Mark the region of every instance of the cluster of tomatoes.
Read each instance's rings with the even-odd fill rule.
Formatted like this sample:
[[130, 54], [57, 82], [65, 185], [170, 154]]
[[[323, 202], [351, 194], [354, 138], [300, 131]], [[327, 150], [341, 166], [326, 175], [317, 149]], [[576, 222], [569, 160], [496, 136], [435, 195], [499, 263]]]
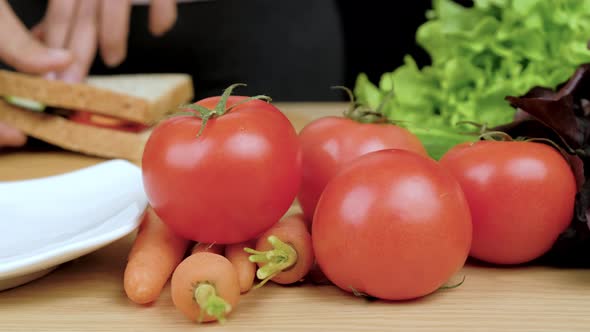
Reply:
[[250, 98], [224, 95], [195, 102], [194, 114], [169, 118], [155, 128], [145, 149], [142, 167], [146, 192], [155, 211], [170, 228], [187, 239], [207, 243], [233, 244], [256, 238], [278, 222], [297, 198], [310, 223], [315, 261], [331, 282], [346, 291], [364, 293], [377, 298], [392, 300], [416, 298], [436, 291], [461, 269], [469, 256], [494, 264], [516, 264], [528, 262], [544, 254], [571, 221], [577, 189], [574, 177], [568, 163], [557, 150], [545, 144], [528, 141], [480, 141], [462, 144], [451, 149], [438, 161], [429, 157], [419, 139], [403, 127], [385, 123], [366, 123], [366, 119], [352, 111], [341, 117], [325, 117], [311, 122], [298, 134], [287, 118], [272, 103]]

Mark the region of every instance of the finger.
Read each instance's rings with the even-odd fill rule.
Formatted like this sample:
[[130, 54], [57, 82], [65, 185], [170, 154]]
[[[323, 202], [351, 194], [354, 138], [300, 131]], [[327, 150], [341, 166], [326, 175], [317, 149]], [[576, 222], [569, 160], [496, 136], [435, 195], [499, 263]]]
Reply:
[[26, 143], [27, 137], [22, 132], [3, 123], [0, 123], [0, 147], [18, 147], [22, 146]]
[[44, 32], [45, 26], [43, 20], [36, 25], [31, 28], [30, 32], [34, 38], [42, 42], [44, 41]]
[[[36, 25], [31, 28], [30, 32], [32, 36], [36, 39], [41, 42], [43, 42], [45, 37], [45, 25], [43, 20]], [[44, 78], [51, 80], [54, 80], [56, 77], [56, 73], [54, 71], [43, 74]]]
[[[61, 48], [65, 47], [73, 24], [73, 16], [77, 9], [77, 4], [76, 0], [50, 0], [47, 7], [46, 13], [43, 19], [41, 27], [42, 28], [41, 32], [42, 41], [48, 46], [56, 48]], [[57, 76], [56, 72], [50, 72], [45, 75], [45, 78], [50, 79], [55, 79]]]
[[97, 24], [98, 0], [85, 0], [79, 2], [79, 6], [74, 20], [69, 40], [67, 44], [68, 49], [74, 54], [74, 62], [62, 72], [58, 74], [57, 78], [69, 82], [79, 82], [83, 80], [87, 74], [96, 54], [97, 44]]
[[129, 30], [129, 23], [131, 8], [131, 0], [103, 0], [101, 3], [100, 14], [99, 35], [99, 41], [101, 56], [106, 65], [113, 67], [120, 64], [125, 59], [127, 52], [127, 42]]
[[48, 5], [46, 14], [43, 20], [45, 30], [44, 41], [47, 46], [57, 48], [65, 48], [73, 23], [74, 14], [78, 5], [77, 0], [51, 0]]
[[149, 28], [152, 34], [156, 36], [160, 36], [164, 34], [171, 29], [176, 21], [177, 17], [177, 8], [175, 0], [152, 0], [149, 11]]
[[55, 49], [47, 48], [34, 38], [16, 16], [8, 4], [2, 0], [0, 3], [0, 46], [0, 59], [17, 70], [30, 73], [43, 73], [55, 70], [61, 70], [70, 64], [72, 60], [72, 55], [68, 51], [61, 49]]

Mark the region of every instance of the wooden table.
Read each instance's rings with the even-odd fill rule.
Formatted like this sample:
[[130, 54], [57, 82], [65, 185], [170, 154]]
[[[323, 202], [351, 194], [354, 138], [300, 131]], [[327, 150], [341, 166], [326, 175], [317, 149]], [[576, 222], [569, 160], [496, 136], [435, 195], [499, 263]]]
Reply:
[[[194, 326], [173, 308], [168, 287], [156, 303], [147, 307], [137, 306], [128, 301], [122, 289], [122, 275], [133, 234], [98, 251], [63, 265], [46, 277], [17, 288], [0, 293], [0, 331], [184, 331], [205, 329], [215, 331], [424, 331], [432, 330], [449, 331], [590, 331], [590, 270], [564, 270], [540, 267], [495, 268], [468, 264], [459, 275], [466, 275], [465, 284], [455, 289], [442, 291], [418, 300], [397, 303], [369, 302], [349, 295], [332, 286], [313, 286], [309, 285], [285, 287], [270, 285], [244, 295], [235, 311], [225, 325], [213, 324]], [[6, 153], [0, 156], [0, 180], [32, 178], [65, 172], [94, 164], [102, 160], [64, 152], [44, 151], [23, 151]], [[345, 104], [279, 104], [298, 130], [311, 119], [341, 112]]]

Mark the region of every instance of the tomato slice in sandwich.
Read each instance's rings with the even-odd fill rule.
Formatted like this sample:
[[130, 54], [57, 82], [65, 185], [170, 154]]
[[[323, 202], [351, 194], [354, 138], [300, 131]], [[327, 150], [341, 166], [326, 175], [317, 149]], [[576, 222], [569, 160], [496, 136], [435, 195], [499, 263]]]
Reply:
[[104, 115], [100, 115], [89, 112], [83, 111], [76, 111], [68, 118], [72, 121], [79, 123], [97, 127], [107, 128], [124, 131], [131, 132], [140, 132], [145, 130], [150, 127], [139, 123], [136, 123], [117, 118]]

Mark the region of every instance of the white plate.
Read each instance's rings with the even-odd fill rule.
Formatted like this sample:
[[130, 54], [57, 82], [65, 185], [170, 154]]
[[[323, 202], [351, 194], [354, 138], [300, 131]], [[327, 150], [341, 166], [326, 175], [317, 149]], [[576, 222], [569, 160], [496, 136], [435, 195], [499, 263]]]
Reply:
[[50, 272], [58, 265], [89, 253], [125, 236], [135, 230], [147, 205], [147, 199], [144, 191], [139, 167], [122, 160], [110, 160], [87, 168], [56, 176], [22, 181], [0, 182], [0, 290], [12, 288], [40, 277]]

